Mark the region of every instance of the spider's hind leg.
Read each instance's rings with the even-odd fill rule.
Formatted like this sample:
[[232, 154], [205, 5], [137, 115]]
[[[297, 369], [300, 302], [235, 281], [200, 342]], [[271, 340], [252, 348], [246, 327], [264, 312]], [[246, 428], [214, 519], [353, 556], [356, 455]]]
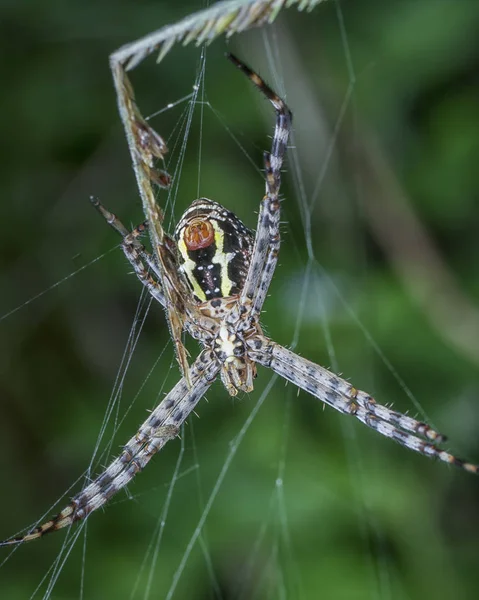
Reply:
[[[158, 266], [154, 258], [137, 239], [146, 232], [149, 224], [145, 222], [139, 225], [130, 232], [123, 224], [114, 213], [107, 210], [96, 197], [91, 197], [90, 201], [111, 227], [117, 231], [123, 238], [121, 245], [123, 251], [127, 259], [132, 266], [138, 278], [143, 284], [151, 295], [163, 306], [165, 306], [165, 297], [160, 283], [151, 276], [152, 271], [158, 279], [160, 277]], [[146, 262], [148, 269], [144, 266]]]
[[281, 181], [281, 170], [283, 165], [292, 123], [292, 112], [282, 98], [277, 95], [259, 75], [233, 55], [227, 53], [227, 58], [241, 71], [245, 74], [248, 78], [272, 104], [275, 110], [276, 120], [271, 150], [264, 153], [265, 177], [266, 193], [261, 202], [258, 220], [256, 236], [250, 265], [240, 300], [243, 305], [251, 301], [250, 313], [252, 318], [258, 320], [270, 284], [275, 270], [280, 244], [280, 207], [279, 196]]

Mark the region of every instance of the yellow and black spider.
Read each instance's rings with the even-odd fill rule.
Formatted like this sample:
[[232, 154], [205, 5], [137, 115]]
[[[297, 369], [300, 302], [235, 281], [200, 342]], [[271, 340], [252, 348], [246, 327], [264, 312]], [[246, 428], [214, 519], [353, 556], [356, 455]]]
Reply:
[[[55, 517], [24, 535], [0, 543], [7, 545], [35, 539], [81, 520], [103, 505], [132, 479], [168, 441], [176, 437], [179, 429], [219, 374], [228, 394], [235, 395], [240, 391], [251, 392], [256, 374], [256, 363], [267, 367], [332, 408], [358, 419], [370, 428], [416, 452], [457, 466], [472, 473], [479, 473], [479, 466], [459, 459], [440, 447], [446, 438], [426, 424], [382, 405], [338, 376], [281, 346], [264, 335], [260, 323], [260, 315], [276, 266], [280, 243], [280, 207], [279, 194], [282, 168], [291, 127], [292, 115], [287, 105], [258, 75], [232, 54], [227, 57], [271, 102], [277, 114], [271, 150], [264, 154], [266, 192], [260, 204], [256, 234], [252, 232], [228, 209], [206, 198], [196, 199], [182, 216], [172, 237], [162, 229], [163, 214], [153, 197], [152, 182], [168, 187], [170, 180], [168, 173], [155, 170], [154, 158], [162, 158], [168, 149], [162, 138], [144, 120], [135, 103], [132, 89], [121, 60], [111, 60], [121, 115], [125, 126], [147, 221], [130, 232], [115, 216], [94, 199], [93, 203], [107, 221], [123, 238], [121, 246], [137, 276], [149, 292], [165, 309], [183, 376], [125, 445], [120, 455]], [[190, 367], [180, 338], [184, 330], [198, 341], [202, 350]], [[138, 238], [148, 231], [153, 253], [148, 252]]]

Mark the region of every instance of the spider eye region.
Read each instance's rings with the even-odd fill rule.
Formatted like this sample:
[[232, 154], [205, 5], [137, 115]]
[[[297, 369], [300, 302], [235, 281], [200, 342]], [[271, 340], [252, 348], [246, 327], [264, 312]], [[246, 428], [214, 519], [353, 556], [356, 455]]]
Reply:
[[215, 232], [213, 226], [209, 220], [197, 220], [189, 224], [184, 230], [183, 237], [186, 248], [190, 251], [194, 251], [206, 248], [212, 244], [215, 240]]

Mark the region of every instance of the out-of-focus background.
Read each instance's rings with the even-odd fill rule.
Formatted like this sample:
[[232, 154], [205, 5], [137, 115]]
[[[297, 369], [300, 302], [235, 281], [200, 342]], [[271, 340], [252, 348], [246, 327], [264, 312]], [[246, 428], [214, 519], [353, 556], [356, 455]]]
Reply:
[[[285, 9], [274, 27], [233, 38], [229, 46], [285, 94], [295, 114], [295, 139], [284, 182], [283, 249], [264, 317], [266, 332], [312, 360], [335, 369], [383, 402], [417, 415], [423, 411], [449, 438], [452, 451], [479, 463], [479, 44], [479, 4], [470, 0], [343, 1], [322, 3], [311, 15]], [[36, 521], [64, 494], [62, 505], [83, 483], [66, 492], [88, 467], [124, 352], [129, 359], [120, 402], [108, 425], [125, 418], [111, 448], [113, 455], [179, 376], [161, 308], [152, 305], [133, 353], [128, 342], [142, 290], [117, 245], [118, 239], [89, 205], [88, 197], [95, 194], [129, 226], [143, 218], [119, 120], [107, 55], [121, 45], [203, 7], [201, 2], [100, 0], [45, 2], [4, 2], [0, 8], [1, 71], [0, 252], [0, 539]], [[175, 598], [478, 598], [479, 479], [409, 452], [351, 419], [337, 415], [307, 395], [277, 381], [239, 447], [209, 513], [201, 536], [180, 576]], [[233, 401], [217, 383], [189, 422], [181, 440], [171, 443], [129, 487], [87, 523], [54, 584], [52, 598], [164, 598], [235, 440], [271, 375], [260, 369], [255, 393]], [[198, 99], [205, 103], [203, 113], [196, 110], [182, 168], [177, 171], [185, 103], [163, 110], [193, 91], [201, 50], [174, 48], [158, 68], [152, 58], [132, 76], [144, 115], [164, 111], [151, 121], [172, 147], [169, 167], [179, 188], [166, 218], [176, 220], [198, 193], [221, 201], [253, 228], [264, 187], [258, 169], [274, 123], [270, 108], [222, 56], [226, 46], [222, 38], [206, 51], [206, 79]], [[62, 532], [10, 552], [0, 549], [1, 598], [22, 599], [44, 595], [65, 536]], [[154, 534], [170, 490], [173, 495], [160, 545]], [[413, 403], [394, 373], [398, 374], [420, 406]], [[179, 456], [181, 477], [170, 485]], [[150, 548], [159, 548], [155, 563]]]

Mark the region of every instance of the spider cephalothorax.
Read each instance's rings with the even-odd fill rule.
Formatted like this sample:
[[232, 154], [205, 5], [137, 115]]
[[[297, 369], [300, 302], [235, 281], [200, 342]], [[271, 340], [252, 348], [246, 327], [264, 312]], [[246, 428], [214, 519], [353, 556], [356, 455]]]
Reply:
[[[165, 308], [183, 376], [125, 445], [120, 455], [93, 481], [77, 494], [57, 516], [24, 535], [2, 542], [8, 544], [35, 539], [80, 520], [103, 505], [130, 481], [168, 441], [176, 437], [179, 429], [218, 375], [231, 395], [252, 390], [258, 362], [341, 413], [351, 415], [372, 429], [410, 449], [477, 474], [479, 466], [459, 459], [440, 447], [446, 438], [425, 423], [377, 403], [370, 395], [357, 389], [344, 379], [285, 348], [263, 335], [258, 321], [276, 265], [280, 243], [279, 232], [281, 171], [291, 125], [292, 114], [283, 100], [255, 73], [231, 54], [229, 59], [245, 74], [273, 105], [276, 113], [276, 122], [271, 151], [264, 154], [266, 192], [260, 204], [257, 229], [255, 237], [235, 215], [218, 204], [204, 198], [197, 200], [187, 209], [175, 230], [174, 240], [162, 228], [163, 214], [155, 202], [151, 182], [169, 183], [169, 177], [165, 172], [160, 179], [153, 167], [153, 157], [161, 158], [166, 151], [166, 144], [142, 117], [134, 101], [133, 92], [122, 63], [115, 62], [113, 70], [121, 113], [132, 149], [132, 155], [142, 194], [146, 199], [146, 223], [130, 231], [95, 199], [93, 203], [107, 221], [122, 237], [122, 249], [147, 291]], [[184, 329], [201, 343], [202, 350], [192, 365], [188, 365], [181, 337]], [[137, 238], [149, 230], [153, 251], [151, 255]]]

